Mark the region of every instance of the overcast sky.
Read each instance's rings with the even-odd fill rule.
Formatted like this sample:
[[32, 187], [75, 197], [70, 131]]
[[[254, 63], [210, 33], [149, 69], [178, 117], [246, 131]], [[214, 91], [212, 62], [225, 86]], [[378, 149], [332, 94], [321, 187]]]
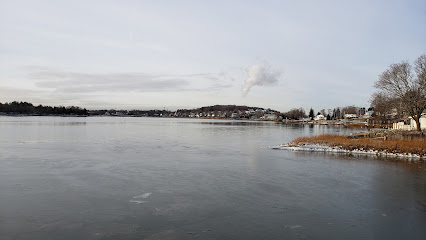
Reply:
[[157, 1], [105, 1], [76, 0], [62, 1], [40, 1], [0, 0], [0, 103], [16, 100], [49, 105], [76, 105], [88, 108], [114, 108], [133, 109], [164, 108], [169, 109], [198, 107], [217, 104], [232, 104], [256, 106], [286, 111], [295, 107], [313, 108], [317, 110], [350, 105], [368, 107], [373, 84], [381, 73], [392, 63], [407, 60], [411, 62], [426, 51], [426, 1], [389, 0], [381, 1], [368, 0], [336, 1]]

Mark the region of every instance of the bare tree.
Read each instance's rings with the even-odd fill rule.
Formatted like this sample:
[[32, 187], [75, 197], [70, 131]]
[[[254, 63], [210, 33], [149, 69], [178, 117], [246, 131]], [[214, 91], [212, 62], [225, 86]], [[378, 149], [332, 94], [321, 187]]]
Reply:
[[389, 68], [380, 75], [379, 79], [374, 86], [379, 89], [381, 94], [389, 99], [394, 99], [398, 101], [405, 114], [411, 116], [415, 121], [417, 126], [417, 130], [421, 132], [420, 123], [420, 118], [422, 113], [426, 108], [426, 99], [425, 95], [426, 89], [426, 55], [421, 55], [415, 62], [414, 74], [412, 70], [412, 67], [408, 62], [404, 61], [400, 63], [390, 65]]
[[382, 120], [387, 120], [392, 114], [393, 109], [397, 107], [397, 103], [399, 103], [394, 99], [390, 98], [382, 92], [377, 92], [372, 95], [372, 96], [370, 100], [371, 106], [374, 110], [375, 111], [375, 115], [379, 116]]
[[307, 116], [303, 108], [298, 108], [300, 109], [294, 108], [289, 111], [285, 113], [284, 112], [284, 117], [292, 119], [299, 119], [306, 118]]
[[340, 108], [339, 107], [334, 109], [333, 110], [333, 119], [336, 120], [336, 119], [340, 119], [342, 118], [341, 115], [342, 113]]
[[358, 110], [357, 107], [353, 106], [347, 106], [342, 109], [342, 110], [344, 114], [357, 114]]

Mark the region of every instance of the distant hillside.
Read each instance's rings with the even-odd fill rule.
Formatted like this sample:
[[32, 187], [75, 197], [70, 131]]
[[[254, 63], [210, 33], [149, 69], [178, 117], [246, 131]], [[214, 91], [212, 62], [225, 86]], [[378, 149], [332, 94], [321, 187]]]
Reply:
[[[216, 105], [212, 106], [207, 106], [199, 108], [193, 109], [180, 109], [173, 113], [173, 116], [178, 117], [203, 118], [218, 118], [249, 119], [265, 119], [274, 120], [278, 118], [279, 112], [271, 109], [265, 109], [257, 107], [242, 106], [232, 105]], [[269, 116], [265, 116], [266, 113]]]
[[[245, 106], [231, 105], [215, 105], [213, 106], [208, 106], [192, 109], [179, 109], [178, 112], [180, 111], [184, 111], [203, 112], [215, 112], [219, 111], [224, 112], [232, 112], [243, 111], [247, 111], [250, 109], [257, 110], [255, 109], [260, 109], [264, 110], [264, 108], [256, 107]], [[275, 111], [276, 110], [267, 109], [271, 111]]]

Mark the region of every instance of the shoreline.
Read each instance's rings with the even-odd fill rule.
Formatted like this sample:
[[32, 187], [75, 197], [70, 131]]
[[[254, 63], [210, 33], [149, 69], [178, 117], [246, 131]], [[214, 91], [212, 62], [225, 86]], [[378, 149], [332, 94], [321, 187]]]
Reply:
[[0, 113], [0, 116], [17, 117], [114, 117], [137, 118], [142, 118], [146, 117], [155, 118], [160, 118], [183, 119], [193, 119], [216, 120], [220, 120], [247, 121], [272, 122], [279, 124], [294, 126], [324, 126], [343, 127], [348, 128], [371, 129], [387, 129], [390, 127], [388, 125], [372, 124], [356, 123], [350, 122], [344, 123], [338, 120], [330, 120], [325, 123], [323, 122], [310, 122], [295, 120], [288, 121], [282, 120], [276, 120], [256, 118], [223, 118], [201, 117], [187, 117], [165, 116], [151, 116], [129, 115], [93, 115], [89, 114], [85, 115], [70, 114], [66, 115], [58, 114], [16, 114]]
[[304, 152], [317, 152], [343, 154], [358, 155], [372, 155], [384, 157], [404, 158], [405, 159], [421, 161], [426, 160], [426, 137], [424, 132], [412, 132], [390, 131], [386, 131], [383, 136], [377, 137], [373, 134], [371, 134], [339, 135], [327, 134], [309, 137], [298, 138], [289, 143], [279, 145], [271, 148], [274, 149]]
[[305, 144], [297, 146], [291, 146], [287, 144], [282, 144], [284, 145], [275, 146], [270, 149], [281, 150], [285, 150], [297, 152], [306, 152], [327, 153], [336, 154], [359, 155], [367, 155], [381, 157], [389, 157], [403, 159], [407, 160], [420, 161], [426, 160], [426, 156], [421, 156], [417, 154], [407, 153], [409, 154], [396, 153], [392, 153], [384, 151], [372, 150], [355, 149], [351, 150], [344, 149], [341, 147], [333, 147], [323, 144], [324, 145], [318, 144]]
[[319, 122], [288, 121], [283, 120], [281, 121], [266, 119], [260, 119], [238, 118], [226, 118], [192, 117], [161, 116], [149, 116], [127, 115], [90, 115], [92, 114], [84, 115], [71, 115], [49, 114], [14, 114], [0, 113], [0, 118], [1, 116], [8, 117], [65, 117], [74, 118], [97, 117], [138, 118], [156, 118], [179, 119], [197, 119], [208, 120], [231, 121], [238, 121], [261, 122], [266, 122], [284, 125], [287, 126], [310, 127], [316, 126], [327, 127], [332, 127], [354, 129], [373, 131], [393, 131], [386, 125], [380, 125], [374, 124], [366, 125], [357, 123], [353, 123], [349, 122], [345, 124], [338, 120], [330, 120], [326, 124]]

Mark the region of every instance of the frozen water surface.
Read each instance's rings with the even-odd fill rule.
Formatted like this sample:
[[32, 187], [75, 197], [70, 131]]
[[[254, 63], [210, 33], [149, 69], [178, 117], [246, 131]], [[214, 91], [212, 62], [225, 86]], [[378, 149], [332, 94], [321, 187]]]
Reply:
[[52, 117], [0, 117], [0, 239], [217, 239], [426, 239], [426, 171], [424, 163], [373, 157], [298, 151], [277, 151], [268, 147], [288, 142], [297, 137], [325, 133], [348, 133], [352, 130], [322, 126], [308, 127], [294, 127], [268, 122], [249, 122], [181, 119], [103, 117], [74, 118]]

